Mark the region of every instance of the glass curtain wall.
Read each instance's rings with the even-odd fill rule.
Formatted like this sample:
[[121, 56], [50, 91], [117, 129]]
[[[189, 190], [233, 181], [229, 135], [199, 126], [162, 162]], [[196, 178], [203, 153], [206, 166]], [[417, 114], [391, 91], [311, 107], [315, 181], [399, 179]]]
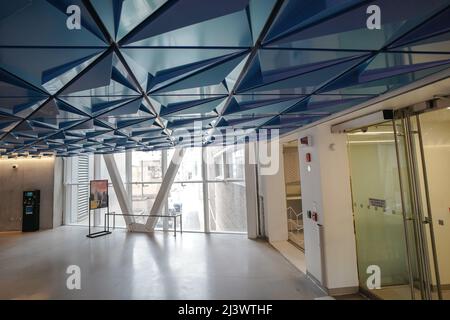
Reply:
[[[110, 212], [120, 212], [121, 210], [102, 156], [98, 155], [80, 155], [65, 159], [65, 181], [65, 205], [64, 224], [75, 225], [88, 225], [88, 216], [89, 190], [90, 180], [97, 180], [106, 179], [110, 182], [108, 187], [109, 205]], [[104, 226], [104, 215], [107, 209], [98, 209], [91, 212], [91, 225], [100, 226]], [[126, 181], [125, 153], [119, 153], [114, 155], [118, 169], [123, 181]], [[116, 217], [116, 226], [126, 226], [122, 217]]]
[[[133, 214], [142, 215], [148, 215], [150, 211], [161, 185], [163, 174], [166, 170], [165, 165], [163, 162], [163, 156], [164, 152], [160, 151], [146, 152], [133, 151], [131, 157], [131, 179], [130, 183], [131, 187], [128, 188], [129, 192], [131, 191], [131, 201], [133, 210]], [[147, 218], [148, 217], [134, 217], [136, 223], [145, 223]], [[155, 228], [160, 229], [163, 227], [162, 221], [159, 220]]]
[[205, 159], [207, 164], [205, 181], [206, 187], [209, 228], [211, 232], [246, 232], [247, 226], [245, 187], [244, 166], [245, 158], [243, 146], [231, 146], [226, 148], [220, 147], [209, 147], [205, 149]]
[[[205, 231], [203, 192], [202, 163], [202, 147], [186, 149], [185, 154], [179, 168], [173, 184], [172, 185], [168, 199], [168, 203], [169, 213], [174, 212], [182, 212], [183, 230], [194, 231]], [[174, 150], [168, 150], [168, 160], [172, 159]]]
[[[218, 147], [192, 148], [187, 149], [179, 168], [167, 200], [162, 211], [171, 214], [181, 212], [183, 219], [183, 229], [187, 231], [210, 232], [246, 232], [246, 210], [244, 164], [244, 146]], [[114, 155], [122, 180], [126, 184], [133, 210], [133, 214], [148, 215], [152, 207], [173, 154], [173, 149], [148, 152], [131, 151], [128, 156], [124, 153]], [[66, 204], [65, 223], [87, 225], [87, 210], [89, 191], [89, 181], [95, 179], [107, 179], [111, 181], [102, 156], [83, 155], [66, 159], [65, 173], [66, 181]], [[110, 203], [110, 211], [121, 213], [114, 190], [110, 183], [109, 193]], [[172, 229], [172, 219], [159, 219], [155, 229]], [[116, 217], [116, 226], [126, 226], [122, 217]], [[135, 221], [139, 223], [145, 223], [147, 217], [136, 217]], [[101, 217], [95, 223], [99, 226], [103, 225], [105, 218]]]

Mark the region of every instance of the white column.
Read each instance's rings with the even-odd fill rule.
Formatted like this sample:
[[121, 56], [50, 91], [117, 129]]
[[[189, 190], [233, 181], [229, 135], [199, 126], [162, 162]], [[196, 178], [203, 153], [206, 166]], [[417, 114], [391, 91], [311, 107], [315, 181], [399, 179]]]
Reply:
[[[354, 231], [350, 181], [349, 163], [346, 142], [346, 136], [342, 134], [332, 134], [328, 123], [300, 132], [300, 138], [307, 135], [312, 137], [312, 146], [300, 145], [299, 149], [301, 184], [304, 219], [305, 251], [307, 268], [308, 272], [334, 294], [345, 294], [357, 291], [358, 285], [355, 236]], [[318, 216], [317, 222], [307, 218], [307, 210], [317, 212]], [[308, 152], [311, 156], [311, 163], [304, 161]]]
[[[127, 214], [132, 214], [132, 207], [128, 195], [126, 191], [114, 158], [114, 154], [104, 154], [103, 156], [115, 193], [121, 209], [122, 213]], [[134, 231], [132, 226], [134, 219], [128, 216], [123, 216], [126, 223], [128, 230]]]
[[278, 170], [269, 174], [265, 173], [260, 169], [261, 193], [263, 196], [263, 206], [266, 230], [265, 231], [270, 242], [283, 241], [288, 241], [287, 213], [285, 189], [283, 154], [282, 143], [277, 141], [273, 142], [260, 141], [258, 144], [258, 148], [268, 148], [272, 149], [271, 143], [277, 143], [278, 145], [277, 153], [279, 164]]

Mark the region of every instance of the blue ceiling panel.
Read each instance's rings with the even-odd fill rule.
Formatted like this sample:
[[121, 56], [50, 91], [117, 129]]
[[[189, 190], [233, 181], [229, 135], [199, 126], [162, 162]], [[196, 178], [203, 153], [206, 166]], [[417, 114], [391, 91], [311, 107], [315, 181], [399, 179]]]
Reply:
[[407, 84], [421, 79], [427, 76], [446, 69], [450, 68], [450, 55], [446, 54], [392, 53], [379, 53], [365, 63], [347, 73], [325, 86], [319, 91], [323, 93], [360, 94], [381, 94], [400, 87]]
[[[85, 47], [92, 46], [107, 47], [105, 40], [99, 28], [94, 22], [90, 13], [84, 5], [82, 0], [36, 0], [34, 1], [21, 1], [22, 5], [15, 7], [14, 10], [7, 10], [8, 14], [2, 16], [0, 23], [0, 45], [31, 46], [76, 46]], [[66, 24], [68, 17], [66, 11], [69, 5], [77, 5], [80, 10], [81, 24], [81, 29], [73, 30], [69, 29]], [[4, 7], [10, 8], [9, 2], [16, 2], [14, 1], [1, 1], [1, 13]]]
[[[296, 25], [284, 25], [284, 29], [280, 26], [265, 39], [265, 45], [292, 48], [304, 48], [325, 49], [323, 48], [362, 50], [379, 50], [400, 38], [405, 34], [409, 32], [425, 21], [434, 17], [448, 6], [448, 0], [431, 0], [427, 1], [419, 0], [397, 1], [387, 0], [365, 1], [332, 1], [327, 4], [323, 1], [307, 1], [289, 0], [284, 10], [298, 10], [284, 14], [290, 16], [302, 9], [306, 9], [299, 17], [290, 21], [298, 20]], [[375, 5], [380, 8], [381, 16], [381, 28], [372, 30], [367, 27], [366, 22], [368, 18], [367, 9], [369, 5]], [[281, 16], [281, 22], [285, 20]], [[441, 21], [440, 25], [445, 22]], [[283, 11], [279, 14], [283, 15]]]
[[[216, 0], [17, 0], [0, 2], [0, 156], [51, 154], [69, 156], [85, 153], [102, 153], [123, 152], [129, 149], [148, 151], [180, 146], [232, 144], [251, 133], [253, 140], [265, 139], [262, 129], [277, 129], [281, 135], [338, 112], [359, 108], [382, 95], [438, 73], [444, 77], [450, 68], [450, 0]], [[380, 28], [371, 30], [367, 26], [368, 8], [377, 5], [381, 12]], [[76, 20], [68, 6], [76, 6], [80, 12], [80, 28], [69, 28]], [[231, 138], [221, 141], [223, 133], [231, 134]]]
[[[193, 46], [200, 47], [215, 46], [238, 47], [250, 47], [253, 45], [251, 27], [247, 15], [247, 10], [243, 10], [224, 16], [216, 18], [157, 35], [129, 44], [128, 46], [167, 46], [174, 47]], [[215, 3], [210, 2], [212, 6]]]
[[238, 11], [244, 10], [250, 0], [217, 1], [203, 0], [184, 0], [182, 1], [168, 1], [165, 5], [160, 7], [156, 14], [152, 15], [141, 24], [139, 28], [136, 28], [123, 38], [123, 44], [128, 44], [136, 42], [140, 40], [163, 34], [186, 27], [198, 24], [202, 22], [216, 18], [223, 17]]

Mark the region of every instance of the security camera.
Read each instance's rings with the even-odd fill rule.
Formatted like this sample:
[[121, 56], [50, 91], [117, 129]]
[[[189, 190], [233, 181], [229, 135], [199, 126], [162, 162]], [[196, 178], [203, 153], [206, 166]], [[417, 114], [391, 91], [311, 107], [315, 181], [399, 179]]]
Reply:
[[360, 130], [364, 133], [365, 133], [369, 130], [367, 129], [369, 128], [365, 127]]
[[13, 164], [12, 167], [14, 169], [18, 169], [19, 165], [17, 164]]

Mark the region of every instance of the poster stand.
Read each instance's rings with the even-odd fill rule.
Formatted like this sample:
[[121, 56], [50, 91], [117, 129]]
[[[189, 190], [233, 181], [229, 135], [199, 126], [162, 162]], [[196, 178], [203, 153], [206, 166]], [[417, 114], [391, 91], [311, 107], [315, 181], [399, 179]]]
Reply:
[[[97, 209], [89, 209], [89, 224], [88, 229], [89, 227], [89, 231], [88, 235], [85, 235], [89, 238], [94, 238], [107, 235], [112, 233], [113, 232], [109, 231], [109, 218], [106, 222], [105, 220], [104, 229], [104, 230], [96, 232], [92, 232], [91, 234], [91, 211]], [[110, 214], [109, 210], [109, 206], [107, 209], [107, 213], [108, 215]], [[107, 225], [108, 223], [108, 227]]]
[[[108, 189], [108, 180], [91, 180], [90, 183], [89, 209], [88, 214], [88, 233], [85, 237], [91, 238], [95, 238], [111, 234], [111, 231], [109, 231], [109, 219], [104, 221], [104, 230], [95, 232], [91, 232], [91, 211], [106, 208], [107, 210], [107, 215], [111, 214], [110, 213], [109, 208], [109, 196], [107, 191]], [[92, 203], [97, 201], [94, 201], [94, 193], [96, 190], [96, 184], [103, 184], [101, 187], [105, 188], [106, 183], [106, 195], [102, 195], [106, 197], [106, 205], [104, 205], [104, 202], [100, 201], [96, 205], [95, 207], [92, 207]]]

